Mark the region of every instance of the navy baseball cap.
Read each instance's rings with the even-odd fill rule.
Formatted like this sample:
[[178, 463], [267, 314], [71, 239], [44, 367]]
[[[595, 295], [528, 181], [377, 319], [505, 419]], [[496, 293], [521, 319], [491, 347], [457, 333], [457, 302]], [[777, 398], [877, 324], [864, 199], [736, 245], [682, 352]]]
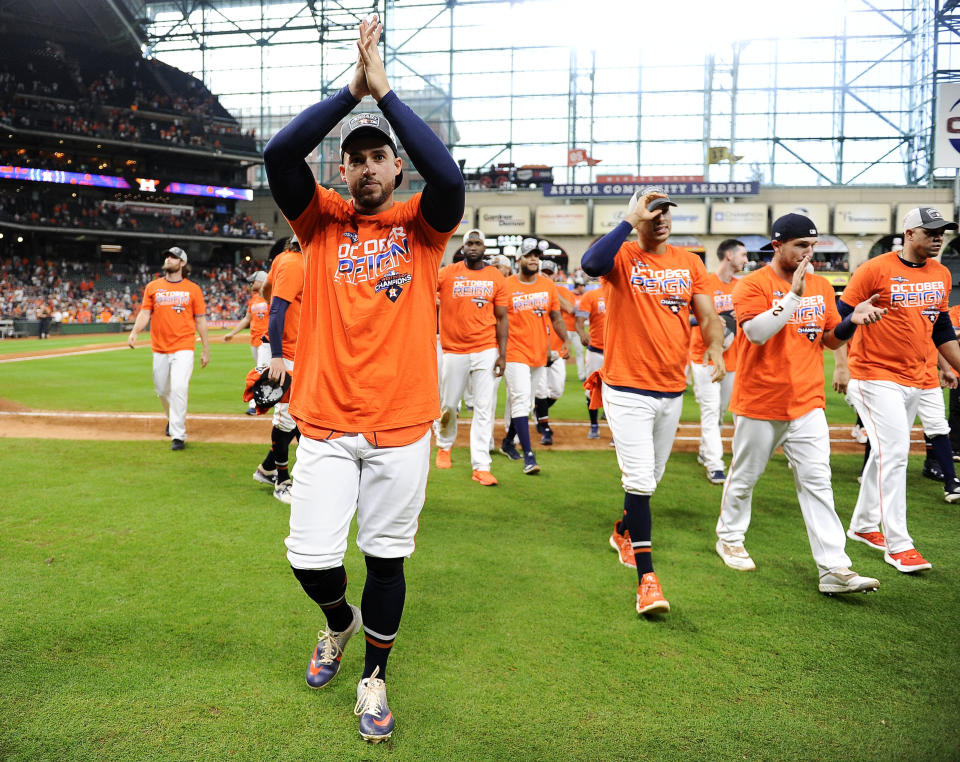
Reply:
[[773, 241], [785, 242], [792, 239], [819, 236], [816, 227], [811, 218], [795, 213], [790, 213], [777, 218], [772, 227], [771, 242], [761, 247], [761, 251], [773, 251]]
[[[383, 115], [374, 113], [360, 113], [349, 117], [343, 124], [341, 128], [340, 149], [342, 155], [348, 142], [358, 135], [369, 134], [380, 137], [392, 150], [395, 156], [399, 157], [398, 145], [391, 126], [388, 121]], [[399, 186], [403, 176], [402, 170], [396, 177], [396, 185]]]
[[947, 221], [937, 209], [930, 207], [919, 207], [910, 210], [905, 216], [903, 222], [903, 230], [907, 230], [917, 228], [923, 228], [927, 230], [958, 230], [958, 223]]

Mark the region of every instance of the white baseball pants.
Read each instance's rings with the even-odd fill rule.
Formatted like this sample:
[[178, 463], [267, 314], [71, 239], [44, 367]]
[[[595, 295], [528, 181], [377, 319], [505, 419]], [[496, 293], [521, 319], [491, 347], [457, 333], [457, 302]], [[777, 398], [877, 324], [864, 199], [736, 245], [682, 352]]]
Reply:
[[735, 425], [732, 461], [723, 492], [720, 514], [716, 529], [718, 538], [728, 545], [742, 546], [750, 521], [753, 488], [762, 474], [772, 454], [781, 446], [792, 468], [801, 513], [805, 523], [813, 557], [820, 570], [826, 571], [849, 567], [851, 562], [845, 551], [845, 533], [834, 507], [829, 458], [829, 430], [824, 411], [818, 408], [797, 419], [789, 421], [761, 420], [737, 415]]
[[848, 384], [847, 399], [855, 408], [860, 416], [871, 445], [871, 453], [862, 474], [859, 494], [849, 528], [856, 532], [876, 531], [879, 527], [885, 536], [888, 553], [897, 553], [913, 548], [914, 544], [907, 529], [906, 480], [911, 428], [919, 409], [924, 390], [905, 386], [889, 381], [875, 381], [852, 379]]
[[921, 390], [920, 397], [920, 402], [916, 413], [920, 419], [924, 434], [928, 437], [932, 437], [950, 434], [950, 428], [946, 418], [946, 410], [943, 391], [940, 387]]
[[603, 366], [604, 356], [602, 352], [597, 352], [588, 349], [585, 353], [584, 365], [585, 372], [585, 376], [584, 380], [590, 376], [595, 371], [600, 370]]
[[559, 399], [563, 394], [565, 386], [566, 374], [566, 362], [563, 358], [559, 358], [549, 365], [544, 367], [544, 371], [536, 388], [536, 392], [535, 397], [542, 399]]
[[572, 347], [576, 365], [578, 378], [582, 383], [589, 374], [586, 370], [585, 363], [585, 358], [586, 352], [579, 335], [575, 330], [568, 330], [569, 343]]
[[707, 471], [720, 471], [724, 470], [721, 427], [731, 395], [735, 373], [727, 373], [721, 381], [717, 383], [710, 381], [714, 369], [712, 365], [692, 363], [690, 365], [695, 396], [700, 408], [700, 425], [701, 429], [699, 453]]
[[[289, 403], [279, 402], [273, 406], [273, 416], [272, 425], [282, 431], [287, 432], [291, 431], [295, 428], [296, 424], [294, 420], [288, 411]], [[259, 345], [257, 352], [257, 367], [266, 367], [270, 364], [272, 352], [269, 343]], [[284, 358], [284, 366], [288, 372], [294, 371], [294, 361]]]
[[664, 473], [666, 463], [672, 448], [682, 409], [682, 396], [662, 398], [615, 390], [604, 383], [602, 387], [603, 406], [616, 448], [618, 463], [622, 473], [622, 486], [626, 492], [643, 495], [652, 495]]
[[168, 419], [170, 438], [175, 439], [186, 440], [185, 422], [187, 410], [189, 385], [194, 365], [194, 350], [190, 349], [169, 353], [153, 352], [153, 366], [152, 370], [155, 392], [160, 399]]
[[344, 558], [351, 521], [356, 513], [358, 526], [356, 541], [358, 548], [366, 555], [382, 558], [408, 557], [413, 553], [419, 516], [424, 503], [429, 461], [431, 434], [429, 430], [420, 440], [407, 446], [377, 448], [359, 434], [344, 435], [336, 439], [320, 440], [302, 437], [293, 471], [294, 481], [291, 494], [290, 532], [285, 541], [289, 563], [297, 569], [326, 569], [338, 567]]
[[[450, 410], [453, 416], [457, 417], [459, 404], [469, 378], [472, 384], [474, 400], [473, 407], [473, 418], [470, 429], [471, 457], [473, 470], [490, 471], [491, 461], [488, 446], [493, 433], [494, 381], [494, 367], [499, 354], [497, 348], [491, 348], [480, 352], [464, 354], [444, 353], [442, 360], [443, 366], [440, 389], [442, 408]], [[447, 430], [453, 434], [445, 437], [438, 426], [437, 443], [441, 449], [449, 449], [455, 441], [456, 427], [452, 424]]]
[[[545, 366], [531, 367], [523, 363], [507, 362], [505, 373], [508, 392], [508, 404], [509, 418], [528, 417], [532, 408], [534, 391], [538, 388], [542, 376], [545, 370]], [[505, 419], [507, 415], [505, 410]]]

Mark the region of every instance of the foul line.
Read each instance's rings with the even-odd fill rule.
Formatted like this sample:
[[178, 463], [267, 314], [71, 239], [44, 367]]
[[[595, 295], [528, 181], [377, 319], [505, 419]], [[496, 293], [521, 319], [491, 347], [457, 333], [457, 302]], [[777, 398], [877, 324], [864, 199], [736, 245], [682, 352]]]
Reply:
[[95, 349], [81, 350], [65, 352], [55, 352], [50, 354], [34, 355], [23, 357], [19, 357], [0, 359], [0, 364], [34, 360], [53, 359], [53, 358], [74, 356], [81, 355], [129, 349], [128, 344], [121, 344], [115, 347], [107, 347]]

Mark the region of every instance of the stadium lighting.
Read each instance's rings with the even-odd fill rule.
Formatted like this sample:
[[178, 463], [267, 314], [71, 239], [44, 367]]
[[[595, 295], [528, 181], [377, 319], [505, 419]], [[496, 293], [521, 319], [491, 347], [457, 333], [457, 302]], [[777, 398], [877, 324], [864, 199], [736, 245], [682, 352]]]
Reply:
[[21, 243], [25, 240], [24, 239], [22, 235], [17, 237], [17, 243]]

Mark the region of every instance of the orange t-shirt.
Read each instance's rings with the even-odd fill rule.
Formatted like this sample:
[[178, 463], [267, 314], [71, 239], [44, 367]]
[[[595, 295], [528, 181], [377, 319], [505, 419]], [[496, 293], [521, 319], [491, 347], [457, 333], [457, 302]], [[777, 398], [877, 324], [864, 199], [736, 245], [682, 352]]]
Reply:
[[318, 187], [307, 207], [291, 224], [303, 248], [306, 276], [302, 299], [296, 365], [291, 392], [290, 412], [308, 437], [326, 436], [328, 432], [358, 432], [383, 446], [401, 445], [417, 440], [440, 414], [436, 343], [436, 296], [439, 265], [452, 232], [438, 232], [429, 226], [420, 212], [420, 193], [376, 215], [362, 215], [334, 191]]
[[572, 303], [575, 309], [574, 315], [561, 310], [561, 311], [568, 333], [575, 332], [576, 328], [576, 311], [579, 307], [581, 301], [587, 292], [578, 295], [571, 288], [564, 286], [558, 286], [558, 290], [562, 292], [559, 294]]
[[685, 370], [689, 349], [691, 327], [688, 320], [694, 294], [709, 294], [707, 271], [698, 256], [685, 249], [667, 245], [664, 254], [653, 254], [642, 250], [637, 241], [623, 243], [616, 255], [613, 268], [605, 277], [607, 284], [604, 366], [600, 374], [607, 385], [678, 394], [686, 388]]
[[869, 260], [857, 268], [840, 298], [848, 305], [854, 307], [874, 294], [880, 295], [876, 306], [889, 309], [879, 322], [858, 327], [849, 349], [849, 367], [851, 378], [862, 380], [883, 380], [922, 389], [932, 342], [933, 326], [941, 312], [947, 310], [952, 281], [949, 269], [934, 260], [928, 260], [922, 267], [911, 267], [903, 263], [896, 252], [890, 252]]
[[[714, 273], [708, 273], [708, 285], [713, 299], [715, 311], [719, 313], [733, 310], [733, 299], [732, 294], [739, 279], [732, 279], [730, 283], [725, 283]], [[690, 354], [690, 363], [703, 364], [703, 358], [706, 347], [698, 327], [691, 331]], [[736, 372], [736, 343], [735, 339], [723, 354], [724, 365], [727, 372]]]
[[[737, 334], [738, 368], [732, 392], [730, 408], [734, 413], [761, 420], [795, 420], [815, 409], [825, 407], [825, 383], [822, 338], [824, 333], [833, 329], [841, 321], [833, 288], [825, 278], [808, 273], [805, 277], [805, 292], [794, 314], [783, 328], [762, 345], [752, 344], [741, 329]], [[735, 311], [740, 325], [772, 308], [791, 291], [791, 283], [782, 279], [768, 265], [742, 278], [734, 289], [733, 298]]]
[[302, 297], [304, 288], [304, 258], [301, 253], [294, 251], [286, 251], [280, 253], [273, 261], [267, 280], [271, 287], [271, 298], [278, 297], [288, 302], [289, 306], [285, 314], [282, 342], [282, 354], [285, 359], [295, 361], [297, 349]]
[[199, 287], [187, 278], [173, 283], [163, 278], [152, 280], [145, 288], [141, 308], [151, 311], [150, 331], [152, 351], [167, 354], [183, 350], [192, 350], [195, 344], [196, 316], [205, 316], [206, 309], [203, 295]]
[[523, 283], [515, 273], [505, 280], [505, 289], [509, 300], [508, 309], [509, 331], [506, 362], [522, 363], [534, 368], [544, 366], [547, 361], [549, 332], [553, 329], [550, 312], [560, 309], [555, 283], [546, 277], [539, 274], [532, 283]]
[[470, 270], [463, 261], [443, 267], [439, 273], [438, 289], [441, 345], [444, 352], [458, 354], [474, 353], [497, 347], [495, 306], [507, 306], [507, 295], [504, 289], [505, 278], [494, 266], [485, 266], [478, 270]]
[[960, 305], [956, 305], [948, 310], [949, 315], [954, 332], [960, 334]]
[[250, 344], [258, 347], [261, 343], [261, 338], [267, 334], [269, 319], [269, 306], [265, 299], [259, 294], [255, 294], [248, 302], [248, 310], [250, 317]]
[[606, 285], [599, 288], [588, 291], [583, 295], [578, 306], [577, 316], [585, 318], [588, 322], [588, 327], [590, 343], [590, 347], [602, 352], [604, 348], [604, 329], [606, 314]]

